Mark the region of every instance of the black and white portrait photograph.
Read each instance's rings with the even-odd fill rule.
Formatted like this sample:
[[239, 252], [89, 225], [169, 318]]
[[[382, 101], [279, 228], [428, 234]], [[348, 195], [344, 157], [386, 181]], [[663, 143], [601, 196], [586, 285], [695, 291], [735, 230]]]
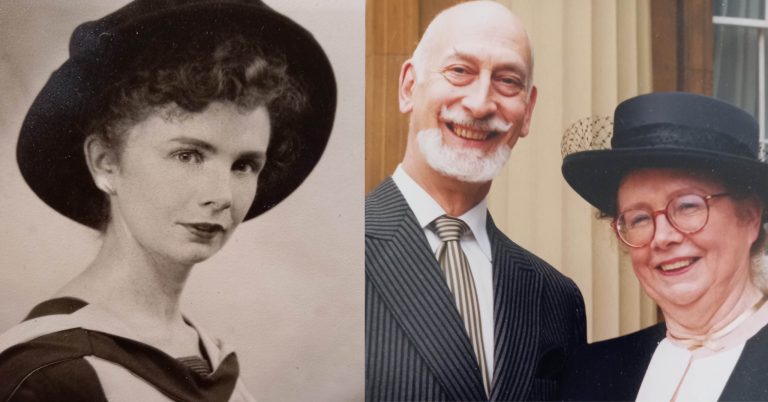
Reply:
[[353, 401], [363, 399], [363, 176], [364, 2], [349, 0], [314, 2], [303, 0], [40, 0], [28, 2], [0, 0], [0, 184], [0, 220], [5, 228], [0, 235], [0, 399], [14, 401], [74, 400], [275, 401]]

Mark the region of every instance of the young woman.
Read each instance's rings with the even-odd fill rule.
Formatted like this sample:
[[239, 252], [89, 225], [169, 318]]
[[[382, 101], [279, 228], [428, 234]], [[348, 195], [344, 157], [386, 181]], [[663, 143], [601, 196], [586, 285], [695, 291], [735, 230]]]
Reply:
[[330, 133], [335, 107], [335, 85], [331, 68], [321, 48], [303, 28], [258, 1], [213, 0], [181, 1], [136, 0], [114, 13], [79, 26], [72, 35], [69, 59], [53, 74], [34, 102], [23, 124], [17, 148], [18, 163], [25, 180], [41, 199], [65, 216], [102, 232], [103, 243], [97, 256], [51, 299], [38, 304], [24, 321], [0, 336], [0, 396], [4, 400], [163, 400], [208, 401], [252, 399], [240, 381], [236, 355], [181, 314], [179, 300], [191, 268], [220, 250], [240, 222], [259, 215], [284, 199], [301, 183], [318, 161]]

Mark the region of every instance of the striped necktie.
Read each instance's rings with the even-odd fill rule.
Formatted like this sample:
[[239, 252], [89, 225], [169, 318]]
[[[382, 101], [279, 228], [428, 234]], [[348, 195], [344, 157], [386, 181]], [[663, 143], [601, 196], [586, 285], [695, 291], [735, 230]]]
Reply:
[[439, 247], [436, 253], [437, 258], [445, 276], [449, 288], [454, 296], [457, 308], [462, 318], [474, 350], [481, 373], [487, 396], [490, 390], [490, 381], [486, 364], [483, 342], [479, 308], [474, 281], [470, 269], [469, 262], [459, 243], [461, 235], [469, 232], [470, 230], [466, 223], [459, 219], [444, 215], [435, 219], [432, 223], [432, 229], [443, 243]]

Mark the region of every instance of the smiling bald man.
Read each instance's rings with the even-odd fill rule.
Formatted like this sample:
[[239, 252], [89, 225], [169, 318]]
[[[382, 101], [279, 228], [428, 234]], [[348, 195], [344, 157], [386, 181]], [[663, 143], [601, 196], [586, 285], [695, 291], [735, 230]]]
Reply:
[[501, 172], [516, 142], [527, 135], [538, 92], [533, 82], [533, 57], [529, 39], [520, 19], [503, 6], [487, 0], [459, 4], [440, 13], [429, 25], [411, 58], [402, 65], [399, 82], [399, 110], [410, 116], [407, 145], [402, 164], [366, 198], [366, 400], [462, 400], [551, 400], [557, 398], [559, 377], [567, 354], [586, 341], [583, 297], [574, 283], [542, 260], [511, 241], [493, 224], [485, 200], [494, 177]]

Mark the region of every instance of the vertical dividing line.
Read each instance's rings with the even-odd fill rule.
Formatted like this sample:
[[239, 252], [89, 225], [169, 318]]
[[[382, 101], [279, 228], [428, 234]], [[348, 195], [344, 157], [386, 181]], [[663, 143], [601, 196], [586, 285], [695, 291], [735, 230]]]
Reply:
[[[762, 151], [766, 143], [766, 127], [766, 113], [765, 74], [766, 76], [765, 60], [766, 56], [765, 51], [765, 40], [766, 30], [758, 27], [758, 117], [760, 137], [760, 150]], [[768, 7], [764, 6], [764, 20], [768, 21]], [[760, 152], [760, 158], [763, 159], [763, 152]]]
[[677, 0], [676, 5], [676, 53], [677, 58], [676, 85], [676, 89], [679, 91], [685, 91], [687, 90], [686, 86], [685, 73], [687, 66], [687, 60], [685, 57], [685, 50], [686, 46], [685, 39], [684, 26], [685, 22], [683, 17], [685, 9], [683, 4], [685, 0]]

